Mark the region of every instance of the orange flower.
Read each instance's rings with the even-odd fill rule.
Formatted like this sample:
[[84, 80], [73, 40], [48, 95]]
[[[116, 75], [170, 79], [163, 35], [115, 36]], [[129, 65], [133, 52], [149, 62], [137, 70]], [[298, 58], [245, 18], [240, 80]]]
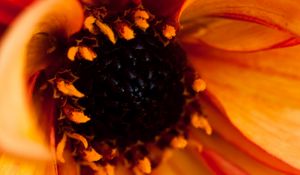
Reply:
[[[176, 0], [170, 1], [166, 0], [158, 3], [150, 0], [143, 0], [143, 5], [154, 15], [164, 17], [174, 24], [180, 21], [180, 30], [177, 34], [183, 45], [191, 62], [206, 83], [207, 89], [200, 97], [203, 112], [208, 118], [208, 122], [212, 128], [214, 134], [208, 135], [201, 130], [192, 129], [186, 150], [172, 152], [171, 158], [164, 161], [152, 174], [252, 174], [300, 174], [300, 154], [298, 150], [300, 146], [298, 130], [300, 123], [297, 117], [300, 113], [299, 69], [298, 57], [299, 44], [300, 22], [299, 3], [291, 0], [271, 2], [248, 0], [239, 2], [231, 0], [190, 1]], [[2, 40], [0, 51], [0, 140], [1, 155], [0, 160], [0, 174], [57, 174], [56, 161], [53, 148], [53, 131], [49, 115], [53, 109], [49, 106], [44, 109], [38, 108], [39, 104], [35, 104], [30, 96], [32, 90], [29, 82], [34, 82], [35, 74], [38, 70], [42, 69], [54, 58], [46, 58], [44, 52], [52, 43], [43, 38], [32, 38], [33, 34], [40, 32], [69, 36], [81, 28], [83, 21], [83, 14], [82, 7], [77, 0], [48, 0], [35, 2], [12, 25]], [[125, 9], [128, 0], [116, 1], [104, 1], [111, 12], [116, 12]], [[66, 162], [58, 174], [75, 174], [77, 171], [75, 162], [67, 158]], [[125, 169], [117, 169], [116, 174], [126, 174]], [[206, 124], [205, 130], [209, 133], [208, 128]], [[171, 38], [174, 32], [169, 32]]]

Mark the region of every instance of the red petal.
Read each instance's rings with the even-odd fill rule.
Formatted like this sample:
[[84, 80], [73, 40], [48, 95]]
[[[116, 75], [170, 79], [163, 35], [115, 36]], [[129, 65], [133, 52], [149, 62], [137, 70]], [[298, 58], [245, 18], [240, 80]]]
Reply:
[[229, 175], [233, 174], [238, 175], [247, 175], [249, 174], [242, 170], [238, 167], [222, 157], [218, 154], [208, 149], [206, 149], [201, 152], [202, 159], [203, 158], [207, 165], [211, 168], [213, 172], [219, 175]]

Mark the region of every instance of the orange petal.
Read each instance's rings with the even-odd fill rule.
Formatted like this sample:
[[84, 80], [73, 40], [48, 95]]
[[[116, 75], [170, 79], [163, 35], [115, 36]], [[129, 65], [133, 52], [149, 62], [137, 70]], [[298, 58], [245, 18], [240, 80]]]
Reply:
[[[249, 51], [264, 50], [275, 47], [279, 47], [279, 45], [289, 40], [295, 36], [288, 32], [272, 28], [272, 27], [256, 23], [243, 20], [228, 19], [224, 18], [214, 17], [203, 17], [195, 21], [191, 21], [187, 24], [183, 23], [183, 29], [181, 32], [181, 40], [192, 43], [197, 43], [200, 41], [204, 42], [209, 45], [220, 49], [232, 51]], [[299, 39], [292, 44], [299, 44]]]
[[[220, 102], [219, 108], [228, 118], [231, 123], [241, 132], [241, 136], [235, 136], [227, 131], [225, 126], [220, 126], [219, 122], [224, 119], [212, 119], [217, 121], [210, 121], [214, 129], [218, 131], [228, 139], [232, 141], [260, 160], [277, 168], [287, 172], [300, 173], [295, 168], [300, 169], [300, 162], [298, 158], [300, 155], [299, 148], [300, 146], [298, 130], [300, 126], [299, 114], [300, 112], [300, 81], [299, 46], [254, 53], [236, 53], [224, 52], [198, 45], [197, 48], [188, 47], [189, 53], [196, 49], [198, 53], [190, 56], [194, 65], [203, 78], [207, 83], [207, 87]], [[274, 156], [273, 160], [262, 158], [245, 144], [243, 136], [252, 141], [265, 151]]]
[[181, 16], [181, 21], [183, 25], [190, 23], [194, 23], [197, 21], [202, 21], [201, 17], [205, 16], [218, 17], [223, 17], [242, 20], [255, 22], [261, 24], [269, 26], [276, 29], [296, 34], [300, 34], [300, 21], [298, 20], [300, 16], [300, 10], [299, 12], [300, 5], [299, 1], [288, 0], [266, 1], [261, 1], [245, 0], [241, 1], [229, 0], [212, 0], [208, 1], [188, 0], [184, 10]]
[[[29, 77], [25, 77], [24, 72], [27, 72], [26, 67], [31, 63], [44, 58], [36, 56], [34, 61], [32, 58], [29, 63], [27, 59], [28, 43], [34, 33], [43, 32], [50, 32], [54, 33], [60, 31], [70, 34], [82, 25], [78, 24], [81, 18], [80, 12], [81, 8], [78, 2], [73, 0], [61, 1], [39, 1], [30, 8], [22, 15], [18, 19], [11, 27], [9, 31], [2, 39], [0, 51], [0, 84], [2, 85], [0, 88], [0, 94], [1, 98], [0, 103], [0, 146], [3, 151], [11, 152], [32, 157], [45, 157], [48, 151], [43, 142], [44, 139], [42, 135], [39, 131], [34, 111], [28, 102], [28, 97], [26, 91], [26, 80]], [[72, 11], [77, 8], [79, 15], [76, 13], [67, 13], [71, 10]], [[35, 72], [29, 72], [32, 74]]]
[[57, 175], [56, 173], [56, 169], [53, 163], [54, 162], [42, 161], [35, 161], [19, 158], [21, 157], [13, 157], [10, 155], [6, 155], [8, 154], [1, 153], [0, 156], [0, 174], [3, 175], [33, 175], [37, 174], [42, 175]]
[[293, 44], [299, 44], [300, 42], [299, 38], [300, 30], [299, 24], [300, 10], [299, 12], [300, 3], [292, 0], [285, 1], [281, 0], [275, 2], [257, 1], [248, 0], [242, 1], [237, 1], [231, 0], [229, 1], [223, 0], [201, 1], [189, 0], [186, 4], [185, 8], [181, 16], [181, 23], [183, 27], [181, 35], [183, 39], [195, 42], [201, 40], [215, 47], [227, 50], [242, 51], [249, 51], [266, 49], [276, 47], [280, 45], [284, 45], [292, 39], [294, 40]]
[[199, 159], [208, 161], [207, 164], [212, 167], [216, 165], [219, 170], [224, 171], [230, 174], [230, 172], [237, 171], [237, 173], [245, 173], [256, 175], [256, 174], [263, 175], [281, 175], [285, 174], [271, 168], [257, 160], [251, 157], [245, 152], [244, 152], [237, 147], [228, 142], [216, 134], [209, 136], [203, 132], [198, 132], [200, 131], [195, 129], [191, 131], [190, 137], [193, 141], [201, 143], [203, 145], [202, 152], [200, 152], [196, 149], [192, 149], [190, 146], [190, 151]]
[[210, 170], [205, 166], [201, 160], [195, 156], [194, 156], [192, 152], [185, 150], [174, 150], [176, 151], [172, 151], [172, 155], [171, 156], [167, 161], [162, 163], [158, 168], [154, 169], [151, 175], [162, 175], [160, 174], [167, 175], [186, 175], [184, 174], [192, 175], [208, 175], [212, 174]]

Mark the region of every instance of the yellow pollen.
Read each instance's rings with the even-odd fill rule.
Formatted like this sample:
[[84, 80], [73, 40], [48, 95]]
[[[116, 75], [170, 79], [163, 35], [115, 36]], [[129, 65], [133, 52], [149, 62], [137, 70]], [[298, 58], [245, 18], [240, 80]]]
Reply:
[[92, 162], [100, 160], [103, 156], [95, 151], [92, 147], [91, 149], [85, 150], [84, 153], [85, 154], [84, 159], [89, 162]]
[[116, 43], [116, 39], [113, 31], [107, 24], [100, 22], [102, 21], [96, 20], [95, 24], [97, 25], [103, 34], [107, 36], [110, 41], [114, 44]]
[[84, 148], [87, 149], [88, 147], [88, 140], [87, 142], [86, 138], [79, 134], [75, 133], [67, 133], [67, 136], [73, 139], [75, 139], [79, 141], [83, 144]]
[[181, 149], [186, 147], [188, 143], [186, 139], [182, 136], [177, 136], [179, 137], [174, 137], [171, 142], [171, 145], [172, 147]]
[[68, 116], [69, 119], [74, 122], [79, 124], [80, 123], [85, 123], [89, 121], [91, 119], [82, 112], [80, 111], [75, 111], [71, 113], [72, 114]]
[[65, 160], [63, 156], [64, 150], [66, 146], [67, 138], [66, 134], [63, 134], [63, 136], [61, 140], [59, 142], [56, 148], [56, 158], [59, 162], [64, 163], [65, 163]]
[[192, 87], [194, 91], [198, 93], [199, 92], [204, 91], [206, 88], [206, 84], [204, 80], [200, 79], [196, 79], [193, 83]]
[[134, 14], [134, 19], [136, 27], [137, 26], [141, 29], [145, 31], [149, 26], [149, 24], [147, 20], [150, 18], [149, 14], [144, 10], [136, 10]]
[[61, 80], [57, 82], [57, 89], [65, 95], [72, 96], [80, 98], [84, 97], [84, 94], [79, 91], [70, 83], [66, 83], [65, 81]]
[[91, 48], [83, 46], [79, 47], [79, 52], [80, 54], [85, 60], [92, 61], [97, 57], [97, 55]]
[[170, 25], [165, 25], [163, 29], [163, 33], [164, 37], [168, 38], [166, 39], [171, 39], [176, 36], [176, 31], [175, 27], [174, 27]]
[[120, 24], [119, 29], [118, 27], [118, 32], [121, 38], [125, 39], [126, 40], [130, 40], [134, 38], [135, 36], [135, 34], [133, 30], [126, 24]]
[[206, 132], [206, 134], [211, 135], [212, 133], [212, 128], [209, 123], [207, 119], [203, 116], [201, 116], [197, 113], [194, 113], [191, 117], [191, 124], [196, 128], [200, 128], [205, 130]]
[[78, 52], [78, 47], [77, 46], [73, 46], [69, 48], [68, 50], [67, 57], [70, 59], [68, 60], [74, 61], [76, 56]]
[[151, 163], [149, 159], [150, 158], [144, 157], [143, 159], [138, 161], [138, 163], [137, 168], [143, 173], [150, 174], [152, 170], [151, 169]]
[[97, 30], [96, 32], [94, 24], [96, 22], [96, 18], [93, 16], [89, 16], [85, 19], [84, 23], [84, 27], [89, 30], [89, 32], [93, 34], [97, 34]]

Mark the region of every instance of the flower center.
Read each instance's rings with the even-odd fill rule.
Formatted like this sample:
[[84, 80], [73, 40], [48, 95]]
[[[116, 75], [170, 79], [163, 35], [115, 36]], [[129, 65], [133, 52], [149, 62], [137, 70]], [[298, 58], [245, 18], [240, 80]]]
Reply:
[[184, 79], [184, 73], [187, 69], [185, 54], [178, 44], [171, 42], [166, 47], [153, 35], [151, 31], [147, 30], [147, 32], [137, 31], [134, 39], [128, 41], [118, 40], [114, 45], [108, 39], [102, 40], [101, 46], [92, 49], [98, 56], [93, 61], [77, 60], [70, 64], [70, 70], [78, 79], [73, 83], [76, 88], [86, 96], [79, 99], [77, 103], [84, 108], [84, 114], [90, 117], [91, 121], [75, 127], [81, 134], [90, 135], [94, 135], [97, 141], [110, 140], [116, 143], [114, 145], [124, 149], [129, 145], [134, 144], [138, 141], [146, 142], [153, 141], [155, 137], [164, 130], [172, 126], [178, 121], [183, 110], [185, 99], [183, 95], [184, 85], [182, 79]]
[[[60, 162], [65, 162], [63, 152], [67, 147], [74, 157], [82, 167], [83, 171], [99, 171], [103, 167], [108, 174], [110, 167], [119, 164], [125, 164], [135, 171], [143, 173], [150, 173], [152, 168], [159, 164], [161, 158], [161, 151], [167, 147], [183, 148], [187, 144], [186, 138], [190, 122], [196, 127], [203, 127], [206, 120], [200, 117], [201, 112], [198, 104], [195, 99], [196, 94], [205, 88], [204, 83], [196, 74], [192, 68], [188, 65], [185, 53], [175, 39], [176, 32], [175, 28], [163, 20], [157, 19], [141, 6], [126, 11], [120, 16], [108, 16], [104, 7], [86, 9], [86, 16], [83, 29], [69, 38], [66, 44], [66, 55], [58, 69], [49, 67], [46, 79], [51, 84], [57, 108], [56, 129], [57, 151], [57, 157]], [[37, 89], [43, 89], [42, 85]]]

